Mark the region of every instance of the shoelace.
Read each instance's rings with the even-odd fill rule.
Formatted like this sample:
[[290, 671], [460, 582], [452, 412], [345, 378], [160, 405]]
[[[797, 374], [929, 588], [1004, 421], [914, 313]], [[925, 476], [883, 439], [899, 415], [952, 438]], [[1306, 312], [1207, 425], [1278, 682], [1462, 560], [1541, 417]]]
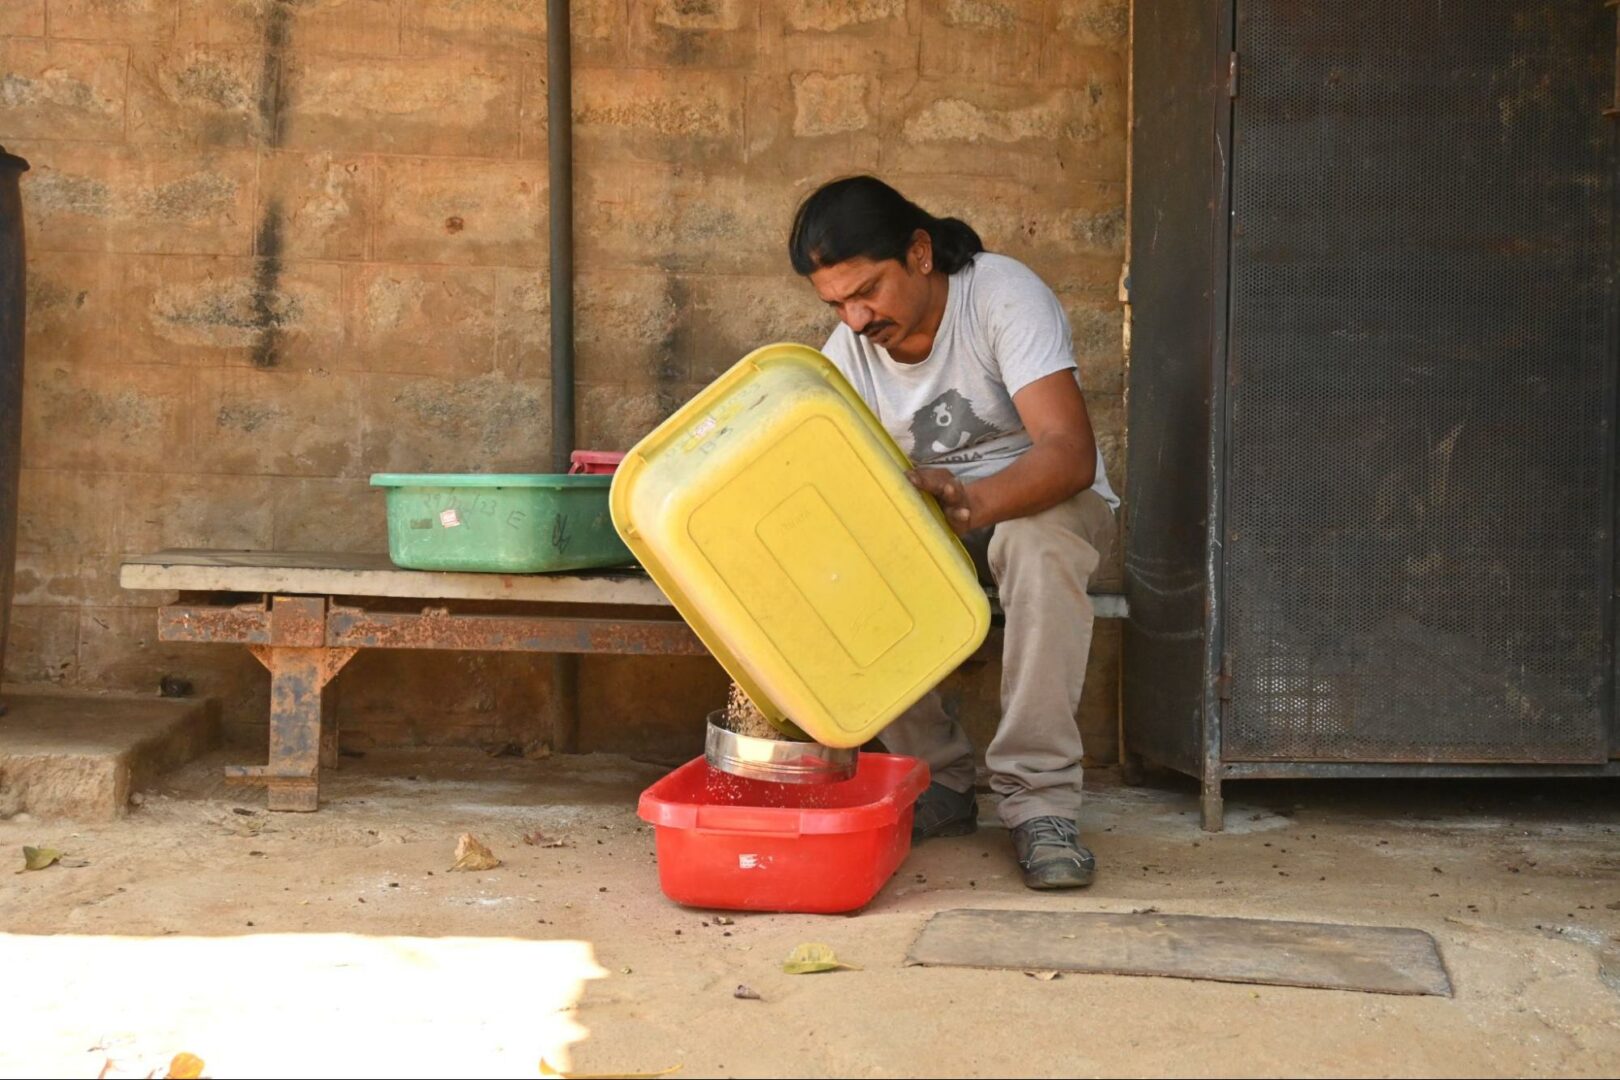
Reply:
[[1064, 818], [1052, 817], [1044, 817], [1032, 820], [1028, 825], [1031, 848], [1045, 845], [1056, 846], [1072, 846], [1078, 839], [1078, 829], [1075, 823]]

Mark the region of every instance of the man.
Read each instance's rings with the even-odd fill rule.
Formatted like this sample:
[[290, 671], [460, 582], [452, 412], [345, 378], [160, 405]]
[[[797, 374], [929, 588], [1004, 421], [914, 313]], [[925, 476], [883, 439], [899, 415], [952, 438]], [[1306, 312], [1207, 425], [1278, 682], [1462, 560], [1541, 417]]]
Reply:
[[[798, 207], [789, 241], [791, 262], [841, 318], [824, 349], [915, 464], [910, 481], [937, 499], [986, 580], [996, 583], [1006, 618], [1000, 725], [985, 754], [992, 790], [1002, 796], [999, 815], [1010, 831], [1027, 886], [1042, 889], [1087, 886], [1095, 876], [1095, 858], [1078, 838], [1083, 749], [1074, 717], [1081, 695], [1094, 619], [1086, 584], [1114, 540], [1117, 499], [1109, 487], [1078, 381], [1067, 318], [1053, 293], [1030, 269], [1010, 258], [985, 252], [977, 233], [960, 220], [935, 218], [875, 177], [857, 176], [823, 185]], [[923, 758], [935, 780], [917, 803], [913, 839], [965, 835], [977, 827], [974, 758], [970, 741], [932, 693], [891, 724], [880, 737], [890, 750]]]

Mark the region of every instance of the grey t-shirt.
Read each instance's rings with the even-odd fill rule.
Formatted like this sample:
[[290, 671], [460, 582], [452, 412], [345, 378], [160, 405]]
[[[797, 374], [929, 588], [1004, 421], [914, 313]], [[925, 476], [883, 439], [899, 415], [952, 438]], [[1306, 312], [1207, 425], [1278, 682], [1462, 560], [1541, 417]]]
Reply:
[[[1053, 292], [1024, 264], [1003, 255], [981, 253], [967, 266], [949, 277], [946, 307], [929, 356], [917, 364], [898, 363], [882, 348], [840, 323], [823, 348], [911, 460], [919, 466], [944, 467], [965, 481], [981, 480], [1007, 467], [1033, 445], [1011, 397], [1034, 380], [1065, 370], [1077, 372], [1067, 317]], [[1120, 502], [1109, 485], [1099, 451], [1093, 489], [1115, 509]]]

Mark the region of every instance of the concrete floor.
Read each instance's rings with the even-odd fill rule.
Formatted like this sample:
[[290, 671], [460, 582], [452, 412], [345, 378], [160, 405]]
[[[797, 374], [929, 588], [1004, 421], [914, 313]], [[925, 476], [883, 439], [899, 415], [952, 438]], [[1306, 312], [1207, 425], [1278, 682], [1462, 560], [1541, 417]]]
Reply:
[[[681, 1067], [680, 1076], [1145, 1075], [1611, 1075], [1620, 1056], [1620, 791], [1610, 782], [1333, 782], [1232, 785], [1225, 834], [1200, 833], [1193, 786], [1163, 774], [1126, 789], [1106, 771], [1094, 773], [1082, 828], [1100, 856], [1100, 881], [1079, 895], [1036, 895], [1021, 888], [1001, 829], [919, 847], [869, 908], [854, 916], [739, 915], [730, 923], [670, 904], [659, 892], [651, 831], [635, 818], [635, 798], [662, 770], [606, 755], [531, 761], [438, 751], [370, 753], [330, 777], [317, 815], [266, 815], [261, 792], [224, 785], [221, 751], [173, 773], [121, 822], [76, 825], [15, 818], [0, 823], [0, 852], [47, 843], [89, 863], [0, 878], [0, 970], [8, 971], [7, 1038], [0, 1041], [0, 1075], [141, 1075], [182, 1049], [205, 1059], [210, 1075], [535, 1075], [539, 1060], [593, 1074]], [[1092, 911], [1161, 911], [1419, 927], [1435, 935], [1456, 989], [1454, 998], [1418, 998], [1149, 978], [1071, 975], [1044, 982], [1013, 972], [904, 967], [906, 948], [932, 912], [961, 906]], [[861, 970], [788, 977], [779, 964], [797, 943], [824, 942]], [[489, 843], [506, 865], [480, 874], [447, 873], [457, 836], [467, 830]], [[537, 829], [566, 847], [528, 846], [521, 837]], [[764, 1000], [733, 997], [743, 983]]]

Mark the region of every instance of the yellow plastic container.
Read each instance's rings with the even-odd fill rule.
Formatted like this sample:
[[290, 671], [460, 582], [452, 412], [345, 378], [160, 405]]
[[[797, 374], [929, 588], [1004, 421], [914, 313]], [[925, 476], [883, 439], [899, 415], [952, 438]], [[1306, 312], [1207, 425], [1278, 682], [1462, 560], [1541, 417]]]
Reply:
[[906, 481], [907, 459], [835, 367], [814, 348], [780, 343], [752, 352], [631, 450], [617, 471], [610, 495], [611, 518], [627, 545], [722, 665], [771, 720], [789, 720], [818, 742], [834, 747], [859, 746], [881, 730], [975, 651], [989, 631], [990, 610], [970, 559], [936, 505]]

